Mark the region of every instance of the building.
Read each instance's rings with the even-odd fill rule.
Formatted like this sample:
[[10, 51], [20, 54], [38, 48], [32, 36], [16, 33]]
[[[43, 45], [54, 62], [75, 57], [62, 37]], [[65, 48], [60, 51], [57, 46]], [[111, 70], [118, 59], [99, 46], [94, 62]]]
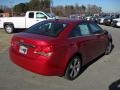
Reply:
[[10, 13], [6, 13], [8, 12], [4, 13], [0, 13], [0, 17], [10, 17]]

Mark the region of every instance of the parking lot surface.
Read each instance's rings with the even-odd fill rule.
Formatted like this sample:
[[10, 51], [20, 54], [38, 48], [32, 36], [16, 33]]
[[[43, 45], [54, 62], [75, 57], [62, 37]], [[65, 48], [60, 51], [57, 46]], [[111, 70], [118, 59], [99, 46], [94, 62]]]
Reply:
[[6, 34], [4, 30], [2, 29], [0, 29], [0, 53], [6, 50], [6, 48], [7, 50], [10, 44], [10, 40], [13, 34]]
[[[102, 28], [107, 30], [112, 34], [113, 40], [114, 48], [111, 54], [109, 55], [103, 56], [100, 58], [95, 62], [85, 69], [85, 71], [77, 78], [73, 81], [69, 81], [61, 77], [53, 76], [44, 76], [36, 74], [33, 73], [25, 70], [17, 66], [10, 61], [8, 53], [9, 39], [10, 39], [12, 35], [5, 34], [4, 32], [0, 30], [0, 45], [5, 47], [3, 51], [2, 49], [0, 52], [0, 90], [120, 90], [120, 28], [115, 28], [106, 26], [102, 26]], [[5, 37], [7, 39], [4, 39]], [[4, 38], [2, 38], [3, 36]], [[1, 36], [2, 34], [2, 37]], [[5, 40], [7, 41], [4, 41]], [[2, 43], [3, 42], [5, 43]]]

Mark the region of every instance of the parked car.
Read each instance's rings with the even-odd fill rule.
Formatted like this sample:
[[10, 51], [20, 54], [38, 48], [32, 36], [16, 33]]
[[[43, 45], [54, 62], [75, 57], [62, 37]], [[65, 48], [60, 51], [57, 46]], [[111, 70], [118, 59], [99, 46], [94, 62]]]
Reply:
[[24, 32], [18, 33], [13, 36], [11, 41], [11, 45], [9, 51], [9, 55], [12, 61], [16, 64], [26, 69], [39, 74], [51, 76], [63, 76], [67, 79], [69, 80], [73, 80], [78, 76], [81, 71], [83, 66], [94, 59], [102, 54], [108, 54], [111, 52], [112, 48], [112, 38], [109, 32], [104, 30], [99, 26], [96, 23], [83, 20], [60, 20], [56, 19], [58, 20], [49, 20], [43, 21], [34, 25], [28, 29]]
[[84, 18], [88, 21], [91, 21], [92, 16], [88, 16]]
[[104, 24], [104, 19], [110, 16], [100, 16], [97, 22], [100, 24]]
[[100, 16], [99, 16], [95, 15], [97, 16], [92, 16], [91, 18], [91, 22], [92, 21], [97, 23]]
[[120, 27], [120, 18], [116, 18], [118, 19], [113, 19], [112, 23], [111, 21], [111, 26], [116, 27]]
[[114, 20], [112, 19], [116, 19], [120, 17], [120, 15], [112, 15], [110, 16], [109, 16], [105, 18], [103, 23], [106, 25], [109, 25], [110, 26], [112, 21]]
[[25, 29], [30, 27], [35, 24], [44, 20], [50, 19], [54, 19], [56, 17], [51, 16], [51, 15], [41, 11], [30, 11], [26, 12], [26, 13], [25, 17], [6, 17], [0, 18], [0, 28], [4, 28], [7, 33], [12, 33], [17, 29]]
[[71, 15], [67, 18], [74, 20], [79, 20], [84, 18], [78, 14], [73, 14]]

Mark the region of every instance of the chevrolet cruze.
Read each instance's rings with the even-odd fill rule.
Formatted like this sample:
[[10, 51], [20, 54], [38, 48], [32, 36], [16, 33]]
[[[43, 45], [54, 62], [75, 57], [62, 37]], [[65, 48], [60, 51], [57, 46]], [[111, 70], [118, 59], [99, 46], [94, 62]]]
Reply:
[[25, 31], [20, 33], [15, 34], [12, 38], [11, 43], [10, 49], [9, 50], [9, 54], [12, 61], [19, 66], [31, 71], [42, 75], [53, 76], [63, 76], [67, 79], [69, 80], [73, 80], [78, 76], [81, 71], [81, 68], [86, 64], [96, 58], [102, 54], [108, 54], [111, 52], [112, 48], [112, 38], [110, 34], [95, 23], [93, 22], [81, 20], [61, 20], [57, 19], [55, 20], [51, 20], [43, 21], [34, 25]]

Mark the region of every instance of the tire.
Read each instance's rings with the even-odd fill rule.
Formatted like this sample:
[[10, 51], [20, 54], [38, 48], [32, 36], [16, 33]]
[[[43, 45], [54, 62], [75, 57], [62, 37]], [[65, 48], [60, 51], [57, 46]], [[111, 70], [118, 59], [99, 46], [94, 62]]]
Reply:
[[10, 34], [14, 32], [14, 28], [13, 25], [9, 24], [10, 25], [6, 24], [4, 27], [4, 28], [6, 32], [6, 33]]
[[107, 55], [111, 53], [112, 49], [112, 42], [110, 40], [105, 51], [105, 55]]
[[71, 59], [70, 63], [69, 63], [65, 73], [65, 76], [64, 77], [69, 80], [74, 80], [76, 77], [77, 79], [77, 77], [80, 73], [82, 64], [81, 66], [81, 60], [80, 56], [75, 56]]
[[111, 26], [114, 27], [117, 25], [115, 23], [111, 23]]

